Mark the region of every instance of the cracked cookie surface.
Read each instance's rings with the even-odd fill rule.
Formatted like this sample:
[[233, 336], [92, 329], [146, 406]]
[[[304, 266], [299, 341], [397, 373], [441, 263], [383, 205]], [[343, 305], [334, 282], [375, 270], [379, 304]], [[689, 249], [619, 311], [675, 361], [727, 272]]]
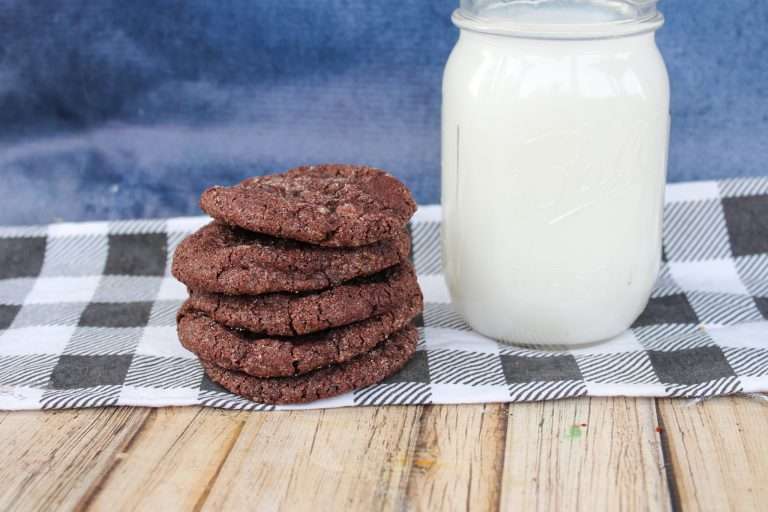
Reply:
[[210, 293], [191, 290], [187, 304], [190, 308], [204, 313], [217, 322], [226, 326], [274, 336], [297, 336], [349, 324], [388, 312], [421, 294], [412, 264], [407, 261], [377, 274], [357, 279], [323, 291], [298, 294], [278, 293], [250, 296], [238, 296]]
[[228, 328], [212, 320], [210, 316], [191, 307], [187, 301], [178, 313], [178, 335], [183, 346], [203, 359], [227, 369], [236, 370], [256, 377], [282, 377], [300, 375], [322, 367], [347, 361], [370, 350], [392, 334], [402, 329], [422, 311], [422, 298], [420, 293], [388, 312], [351, 324], [308, 335], [295, 337], [269, 337], [242, 330]]
[[171, 273], [180, 281], [195, 290], [236, 295], [255, 295], [274, 292], [299, 292], [324, 289], [358, 277], [370, 275], [395, 265], [406, 259], [410, 250], [410, 238], [406, 230], [401, 229], [395, 238], [360, 247], [350, 248], [323, 247], [261, 235], [215, 222], [205, 226], [182, 241], [175, 251]]
[[410, 325], [391, 336], [370, 351], [360, 355], [344, 363], [324, 368], [296, 377], [270, 378], [258, 378], [243, 373], [222, 368], [209, 361], [201, 360], [203, 367], [209, 378], [229, 391], [260, 403], [273, 404], [304, 403], [341, 394], [377, 383], [397, 372], [407, 363], [415, 351], [418, 339], [417, 330]]
[[218, 221], [252, 231], [324, 246], [339, 247], [360, 246], [395, 237], [401, 232], [416, 209], [416, 205], [408, 189], [397, 179], [385, 172], [371, 167], [335, 164], [299, 167], [283, 173], [249, 178], [232, 187], [211, 187], [202, 194], [200, 204], [202, 209]]

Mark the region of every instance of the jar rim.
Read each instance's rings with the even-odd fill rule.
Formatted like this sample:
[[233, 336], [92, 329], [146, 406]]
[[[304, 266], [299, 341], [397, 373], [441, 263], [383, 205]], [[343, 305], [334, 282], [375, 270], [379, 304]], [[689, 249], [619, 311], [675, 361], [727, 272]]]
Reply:
[[459, 8], [454, 11], [452, 17], [452, 21], [459, 29], [513, 37], [544, 39], [600, 39], [621, 37], [656, 31], [664, 24], [664, 18], [661, 12], [655, 10], [649, 15], [643, 18], [628, 19], [587, 23], [530, 23], [520, 22], [513, 19], [493, 18], [476, 15]]

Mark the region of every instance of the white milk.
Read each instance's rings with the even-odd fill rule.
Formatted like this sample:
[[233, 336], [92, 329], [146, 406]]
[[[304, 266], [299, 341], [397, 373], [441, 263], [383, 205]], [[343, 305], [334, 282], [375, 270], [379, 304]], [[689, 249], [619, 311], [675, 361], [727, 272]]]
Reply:
[[[493, 33], [457, 12], [453, 19], [463, 29], [444, 74], [442, 184], [444, 270], [455, 307], [473, 328], [488, 336], [506, 341], [540, 344], [573, 344], [599, 341], [615, 336], [631, 325], [646, 305], [660, 266], [663, 197], [667, 157], [669, 118], [669, 89], [666, 69], [655, 43], [653, 30], [610, 38], [579, 38], [579, 32], [600, 35], [600, 26], [567, 27], [576, 33], [575, 39], [540, 38], [541, 34], [563, 34], [563, 24], [537, 24], [535, 38]], [[538, 19], [534, 12], [525, 22]]]

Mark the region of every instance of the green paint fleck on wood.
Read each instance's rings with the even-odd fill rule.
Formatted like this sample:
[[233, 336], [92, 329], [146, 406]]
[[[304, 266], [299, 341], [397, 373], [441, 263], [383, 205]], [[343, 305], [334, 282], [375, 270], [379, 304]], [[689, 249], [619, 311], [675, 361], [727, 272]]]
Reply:
[[572, 440], [577, 439], [579, 439], [582, 435], [582, 431], [580, 426], [578, 425], [573, 425], [567, 430], [566, 437]]

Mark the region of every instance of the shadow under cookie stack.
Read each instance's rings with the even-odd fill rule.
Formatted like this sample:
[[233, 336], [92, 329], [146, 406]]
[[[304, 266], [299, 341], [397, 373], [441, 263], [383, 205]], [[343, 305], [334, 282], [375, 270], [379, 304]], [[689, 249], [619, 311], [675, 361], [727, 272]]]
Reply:
[[281, 174], [248, 179], [233, 187], [210, 187], [201, 197], [201, 208], [215, 220], [186, 238], [177, 248], [173, 263], [173, 275], [188, 287], [190, 296], [177, 315], [178, 335], [183, 346], [197, 355], [210, 379], [230, 391], [257, 402], [271, 404], [303, 403], [333, 396], [380, 382], [401, 369], [414, 353], [419, 336], [411, 321], [422, 311], [423, 300], [409, 256], [411, 240], [405, 226], [417, 208], [406, 186], [385, 172], [367, 167], [340, 165], [323, 165], [297, 168]]

